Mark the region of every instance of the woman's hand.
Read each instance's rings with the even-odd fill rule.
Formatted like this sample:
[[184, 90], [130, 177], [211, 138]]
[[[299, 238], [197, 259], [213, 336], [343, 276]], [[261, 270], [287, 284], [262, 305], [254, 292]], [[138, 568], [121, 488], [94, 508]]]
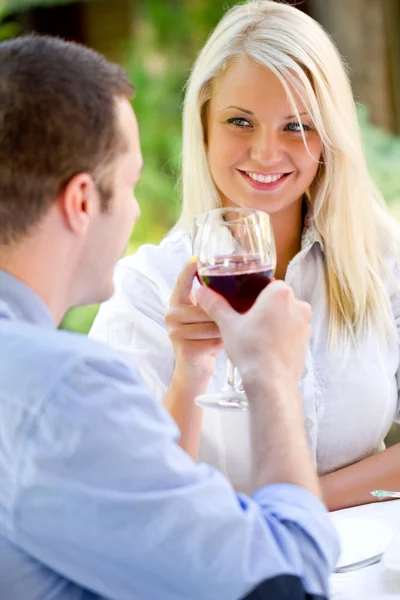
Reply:
[[223, 346], [219, 330], [217, 326], [197, 303], [191, 292], [194, 278], [196, 273], [196, 265], [192, 260], [184, 268], [180, 274], [170, 300], [169, 309], [165, 317], [165, 322], [168, 328], [168, 334], [173, 346], [176, 362], [175, 377], [202, 389], [208, 382], [214, 370], [216, 358]]
[[170, 306], [165, 318], [168, 329], [168, 334], [173, 346], [176, 365], [170, 386], [164, 398], [164, 405], [179, 427], [181, 434], [178, 444], [196, 460], [199, 446], [202, 417], [202, 410], [195, 403], [195, 397], [205, 392], [215, 367], [215, 360], [222, 347], [222, 342], [218, 327], [200, 307], [191, 292], [196, 270], [196, 265], [192, 260], [182, 271], [178, 279], [170, 300]]

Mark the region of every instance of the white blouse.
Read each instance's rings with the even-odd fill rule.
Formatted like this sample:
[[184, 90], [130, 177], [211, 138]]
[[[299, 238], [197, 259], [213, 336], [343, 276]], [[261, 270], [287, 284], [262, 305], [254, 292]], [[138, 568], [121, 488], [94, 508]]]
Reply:
[[[336, 353], [327, 347], [328, 315], [324, 276], [324, 255], [322, 245], [310, 235], [303, 238], [302, 249], [288, 265], [286, 280], [297, 296], [311, 304], [313, 333], [300, 386], [304, 405], [304, 421], [312, 454], [319, 473], [324, 474], [361, 460], [384, 448], [384, 438], [394, 420], [398, 417], [399, 363], [400, 296], [388, 295], [393, 315], [393, 331], [389, 341], [384, 345], [374, 333], [357, 351], [350, 346], [346, 352]], [[191, 256], [191, 240], [188, 232], [175, 232], [165, 238], [160, 245], [143, 245], [136, 254], [120, 260], [115, 271], [115, 293], [112, 299], [102, 305], [89, 335], [131, 354], [146, 383], [161, 402], [170, 383], [174, 368], [174, 356], [164, 320], [170, 297], [178, 275]], [[248, 492], [249, 483], [251, 452], [248, 415], [245, 411], [227, 412], [207, 408], [203, 413], [199, 460], [214, 465], [227, 475], [237, 490]], [[224, 384], [226, 356], [222, 351], [216, 362], [216, 367], [209, 386], [210, 391], [219, 391]]]

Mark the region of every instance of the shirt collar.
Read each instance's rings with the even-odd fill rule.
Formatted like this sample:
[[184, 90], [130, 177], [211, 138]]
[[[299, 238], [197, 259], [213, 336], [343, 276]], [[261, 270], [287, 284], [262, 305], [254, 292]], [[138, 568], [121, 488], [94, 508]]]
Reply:
[[321, 251], [324, 252], [324, 248], [323, 243], [317, 231], [313, 225], [311, 219], [307, 213], [304, 219], [304, 223], [301, 240], [301, 251], [305, 251], [305, 255], [316, 243], [320, 246]]
[[54, 328], [56, 327], [54, 320], [49, 310], [44, 303], [34, 291], [24, 283], [5, 271], [0, 270], [0, 318], [27, 322]]

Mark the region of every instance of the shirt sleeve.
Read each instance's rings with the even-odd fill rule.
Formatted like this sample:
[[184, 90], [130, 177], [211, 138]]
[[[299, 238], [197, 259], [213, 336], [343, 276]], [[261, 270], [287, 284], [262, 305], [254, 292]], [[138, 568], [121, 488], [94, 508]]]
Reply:
[[161, 402], [169, 386], [175, 365], [172, 345], [169, 339], [164, 317], [168, 307], [170, 289], [163, 294], [159, 287], [151, 276], [147, 276], [134, 267], [130, 267], [121, 261], [117, 267], [115, 273], [115, 294], [110, 300], [102, 305], [91, 329], [89, 336], [106, 343], [114, 348], [122, 351], [131, 357], [133, 363], [139, 370], [144, 380], [156, 398]]
[[[251, 498], [235, 494], [229, 484], [219, 472], [203, 464], [195, 464], [176, 444], [178, 430], [168, 415], [153, 399], [127, 364], [87, 358], [73, 367], [51, 393], [32, 422], [21, 450], [15, 493], [13, 529], [16, 545], [42, 563], [69, 580], [110, 600], [188, 600], [236, 600], [243, 597], [279, 600], [287, 597], [285, 587], [295, 584], [302, 592], [296, 598], [326, 598], [328, 577], [336, 561], [338, 550], [336, 534], [326, 509], [316, 498], [302, 488], [287, 484], [271, 485], [260, 490]], [[273, 589], [277, 592], [272, 596], [265, 593]]]

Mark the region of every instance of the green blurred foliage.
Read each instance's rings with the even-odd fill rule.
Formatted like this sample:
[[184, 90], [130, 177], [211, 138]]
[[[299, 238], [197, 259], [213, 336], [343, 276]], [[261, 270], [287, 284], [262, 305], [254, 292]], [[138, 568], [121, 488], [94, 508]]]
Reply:
[[389, 206], [391, 213], [400, 220], [400, 137], [395, 137], [384, 130], [377, 127], [368, 120], [368, 112], [365, 106], [360, 106], [358, 111], [362, 134], [364, 147], [368, 165], [371, 174]]
[[14, 22], [5, 20], [7, 13], [5, 4], [5, 0], [0, 0], [0, 42], [7, 39], [13, 37], [18, 34], [19, 29], [18, 25]]

